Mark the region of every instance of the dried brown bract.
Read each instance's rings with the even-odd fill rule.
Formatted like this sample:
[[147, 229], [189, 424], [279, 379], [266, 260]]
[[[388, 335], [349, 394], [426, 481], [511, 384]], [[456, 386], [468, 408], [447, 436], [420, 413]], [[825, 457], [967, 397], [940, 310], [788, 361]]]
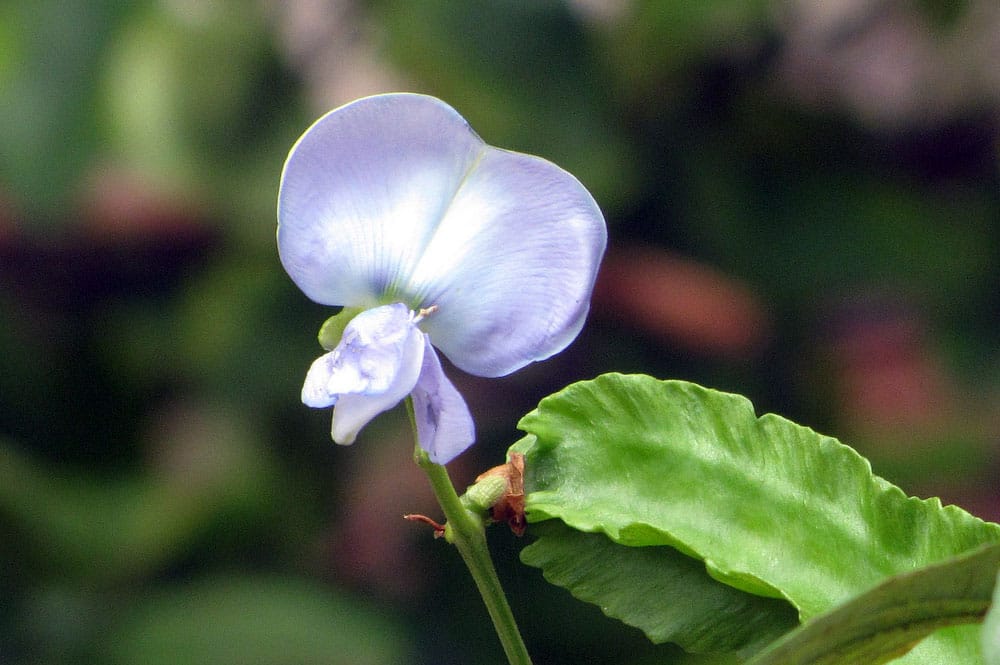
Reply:
[[477, 482], [489, 477], [502, 477], [506, 483], [506, 488], [504, 493], [490, 508], [491, 519], [496, 522], [506, 522], [516, 536], [522, 536], [526, 528], [524, 486], [523, 482], [524, 472], [524, 455], [520, 453], [511, 453], [508, 462], [490, 469], [476, 478]]

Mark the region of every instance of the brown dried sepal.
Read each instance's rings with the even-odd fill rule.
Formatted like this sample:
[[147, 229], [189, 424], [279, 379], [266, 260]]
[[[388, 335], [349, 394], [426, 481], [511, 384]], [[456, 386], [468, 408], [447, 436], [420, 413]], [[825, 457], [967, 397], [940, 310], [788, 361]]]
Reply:
[[506, 485], [505, 493], [490, 508], [491, 519], [496, 522], [506, 522], [515, 535], [522, 536], [526, 528], [524, 487], [523, 483], [524, 471], [524, 455], [520, 453], [510, 453], [510, 459], [507, 463], [491, 468], [476, 478], [477, 482], [488, 477], [498, 476], [504, 478]]

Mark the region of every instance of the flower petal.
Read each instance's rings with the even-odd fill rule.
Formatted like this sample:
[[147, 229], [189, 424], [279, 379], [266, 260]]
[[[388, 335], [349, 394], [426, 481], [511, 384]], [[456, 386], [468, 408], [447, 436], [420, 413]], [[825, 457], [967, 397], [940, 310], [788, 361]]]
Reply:
[[[469, 169], [478, 159], [485, 146], [453, 108], [431, 97], [411, 94], [390, 94], [365, 98], [336, 109], [318, 120], [293, 146], [282, 173], [278, 204], [278, 250], [286, 271], [308, 297], [322, 304], [373, 307], [410, 275]], [[413, 309], [420, 303], [408, 302]]]
[[402, 365], [406, 360], [407, 344], [413, 344], [409, 338], [418, 333], [414, 325], [409, 309], [404, 304], [399, 303], [363, 311], [349, 322], [338, 345], [333, 350], [314, 361], [307, 374], [302, 391], [302, 401], [308, 406], [322, 408], [336, 404], [341, 395], [354, 393], [365, 394], [376, 394], [384, 392], [394, 383]]
[[421, 306], [437, 305], [439, 309], [422, 324], [436, 345], [457, 367], [480, 376], [501, 376], [561, 351], [576, 337], [584, 322], [599, 264], [606, 246], [606, 228], [602, 214], [590, 194], [573, 176], [553, 164], [539, 158], [490, 148], [470, 173], [448, 209], [411, 278], [408, 290], [420, 295]]
[[316, 360], [308, 372], [302, 393], [303, 402], [310, 406], [323, 407], [334, 405], [332, 437], [336, 443], [352, 444], [358, 432], [378, 414], [393, 407], [413, 390], [423, 365], [425, 335], [417, 329], [410, 311], [404, 304], [398, 303], [367, 310], [359, 314], [345, 327], [343, 337], [335, 349]]
[[473, 420], [464, 399], [444, 373], [439, 360], [428, 336], [424, 334], [425, 344], [422, 368], [412, 395], [419, 444], [428, 453], [430, 460], [438, 464], [446, 464], [470, 446], [475, 441], [475, 429]]
[[483, 376], [501, 376], [562, 350], [578, 334], [587, 312], [598, 265], [606, 244], [606, 230], [602, 214], [591, 196], [573, 176], [546, 160], [486, 146], [451, 107], [436, 99], [420, 95], [394, 94], [364, 98], [323, 116], [294, 146], [283, 170], [278, 209], [278, 247], [284, 267], [306, 295], [320, 303], [365, 307], [398, 298], [414, 309], [438, 305], [438, 311], [423, 324], [436, 346], [464, 371]]
[[359, 431], [377, 415], [394, 407], [413, 390], [421, 371], [424, 353], [423, 336], [415, 327], [411, 327], [407, 335], [402, 356], [402, 361], [392, 382], [383, 392], [371, 393], [349, 393], [342, 396], [334, 407], [331, 435], [336, 443], [346, 445], [353, 443]]

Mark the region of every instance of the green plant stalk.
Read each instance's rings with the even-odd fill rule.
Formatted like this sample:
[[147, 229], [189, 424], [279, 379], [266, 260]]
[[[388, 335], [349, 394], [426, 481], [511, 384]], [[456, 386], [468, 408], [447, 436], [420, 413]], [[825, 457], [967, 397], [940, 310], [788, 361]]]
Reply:
[[[499, 580], [488, 549], [485, 534], [485, 524], [482, 517], [466, 509], [459, 497], [444, 466], [433, 463], [417, 442], [414, 451], [415, 461], [425, 472], [446, 518], [445, 539], [456, 547], [470, 572], [487, 608], [510, 665], [531, 665], [531, 660]], [[408, 398], [407, 405], [416, 442], [417, 436], [412, 404]]]

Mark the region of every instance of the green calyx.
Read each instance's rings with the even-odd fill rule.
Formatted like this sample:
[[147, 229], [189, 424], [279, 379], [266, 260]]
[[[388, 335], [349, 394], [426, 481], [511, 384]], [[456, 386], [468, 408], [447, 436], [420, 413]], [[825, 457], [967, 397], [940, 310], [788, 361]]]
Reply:
[[364, 310], [361, 308], [341, 308], [340, 311], [329, 318], [321, 325], [318, 335], [318, 340], [321, 347], [327, 351], [332, 351], [339, 343], [343, 335], [344, 330], [348, 324], [355, 316]]

